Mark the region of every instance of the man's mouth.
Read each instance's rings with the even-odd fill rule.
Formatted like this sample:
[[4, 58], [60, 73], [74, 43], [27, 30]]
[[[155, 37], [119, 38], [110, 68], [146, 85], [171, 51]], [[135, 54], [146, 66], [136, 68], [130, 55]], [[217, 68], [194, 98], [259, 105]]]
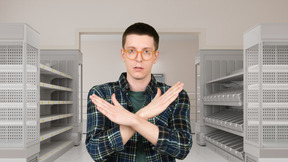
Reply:
[[134, 67], [135, 70], [143, 70], [145, 68], [141, 67]]

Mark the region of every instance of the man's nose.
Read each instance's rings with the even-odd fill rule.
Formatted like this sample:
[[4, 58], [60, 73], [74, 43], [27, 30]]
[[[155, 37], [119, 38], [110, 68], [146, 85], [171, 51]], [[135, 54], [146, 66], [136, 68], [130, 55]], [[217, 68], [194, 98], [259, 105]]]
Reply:
[[138, 52], [136, 59], [136, 61], [142, 61], [142, 53], [140, 52]]

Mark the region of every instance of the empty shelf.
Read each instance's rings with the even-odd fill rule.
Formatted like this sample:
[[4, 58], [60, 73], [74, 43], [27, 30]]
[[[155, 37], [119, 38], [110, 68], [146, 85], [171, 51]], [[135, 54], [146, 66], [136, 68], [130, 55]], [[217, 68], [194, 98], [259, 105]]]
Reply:
[[59, 78], [65, 78], [72, 79], [72, 76], [69, 75], [61, 72], [48, 66], [46, 66], [42, 64], [40, 64], [40, 72], [41, 74], [50, 75], [57, 76]]
[[208, 95], [203, 97], [203, 101], [204, 105], [216, 105], [233, 106], [242, 106], [243, 104], [243, 88], [238, 88], [236, 89], [227, 89], [227, 90], [212, 94]]
[[223, 83], [233, 81], [243, 81], [243, 68], [242, 71], [240, 71], [236, 73], [226, 76], [216, 79], [212, 80], [208, 82], [207, 83], [207, 84], [216, 83]]
[[63, 104], [73, 104], [73, 101], [63, 101], [51, 100], [47, 101], [49, 100], [41, 100], [40, 103], [40, 105], [48, 105]]
[[238, 136], [222, 131], [219, 130], [206, 135], [205, 136], [206, 141], [214, 145], [231, 154], [237, 157], [242, 160], [244, 159], [243, 141], [243, 137]]
[[73, 126], [63, 126], [61, 127], [52, 127], [44, 128], [40, 130], [40, 141], [42, 141], [57, 135], [67, 131], [73, 128], [71, 127]]
[[49, 115], [41, 116], [40, 119], [40, 123], [42, 123], [50, 121], [57, 120], [65, 118], [71, 117], [74, 115], [72, 114], [51, 114], [53, 115]]
[[57, 90], [66, 91], [70, 91], [71, 93], [72, 89], [70, 88], [64, 87], [56, 85], [46, 83], [40, 82], [40, 87], [50, 89]]
[[207, 124], [210, 126], [218, 128], [240, 136], [243, 136], [243, 132], [244, 128], [243, 123], [243, 111], [239, 111], [227, 110], [226, 111], [222, 111], [211, 115], [206, 117], [204, 117], [205, 124]]
[[41, 150], [39, 154], [39, 159], [37, 159], [41, 162], [48, 161], [54, 161], [54, 160], [65, 152], [67, 151], [74, 146], [73, 141], [71, 140], [68, 140], [64, 141], [56, 141], [49, 143], [41, 144], [40, 149]]
[[244, 136], [244, 132], [235, 131], [235, 130], [227, 128], [213, 124], [205, 122], [205, 125], [208, 126], [221, 130], [225, 131], [238, 136], [243, 137]]

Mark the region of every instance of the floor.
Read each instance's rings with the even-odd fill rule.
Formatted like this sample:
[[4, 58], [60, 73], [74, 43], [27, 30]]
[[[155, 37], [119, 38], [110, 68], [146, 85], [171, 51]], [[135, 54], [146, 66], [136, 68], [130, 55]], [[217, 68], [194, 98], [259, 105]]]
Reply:
[[[227, 160], [221, 157], [221, 156], [207, 148], [202, 146], [200, 146], [195, 142], [194, 143], [190, 153], [186, 158], [185, 160], [177, 160], [180, 162], [228, 162]], [[82, 139], [82, 143], [78, 146], [73, 148], [64, 154], [55, 161], [56, 162], [70, 161], [75, 162], [93, 162], [93, 161], [90, 156], [86, 150], [86, 149], [84, 141], [85, 139], [85, 134]], [[195, 141], [195, 138], [193, 135], [193, 141]]]

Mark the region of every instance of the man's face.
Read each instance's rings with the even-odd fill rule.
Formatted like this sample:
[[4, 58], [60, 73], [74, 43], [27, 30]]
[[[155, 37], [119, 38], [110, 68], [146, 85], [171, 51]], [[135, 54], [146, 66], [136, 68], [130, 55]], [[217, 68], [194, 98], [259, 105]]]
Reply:
[[151, 73], [152, 67], [157, 61], [159, 54], [157, 50], [151, 59], [147, 61], [142, 59], [141, 54], [139, 53], [136, 59], [132, 60], [128, 59], [124, 51], [126, 49], [131, 49], [139, 51], [148, 50], [155, 51], [154, 41], [153, 37], [147, 35], [143, 35], [129, 34], [131, 35], [127, 35], [125, 44], [124, 49], [121, 49], [121, 54], [123, 62], [125, 62], [126, 67], [127, 71], [127, 79], [141, 80], [144, 79], [151, 79]]

